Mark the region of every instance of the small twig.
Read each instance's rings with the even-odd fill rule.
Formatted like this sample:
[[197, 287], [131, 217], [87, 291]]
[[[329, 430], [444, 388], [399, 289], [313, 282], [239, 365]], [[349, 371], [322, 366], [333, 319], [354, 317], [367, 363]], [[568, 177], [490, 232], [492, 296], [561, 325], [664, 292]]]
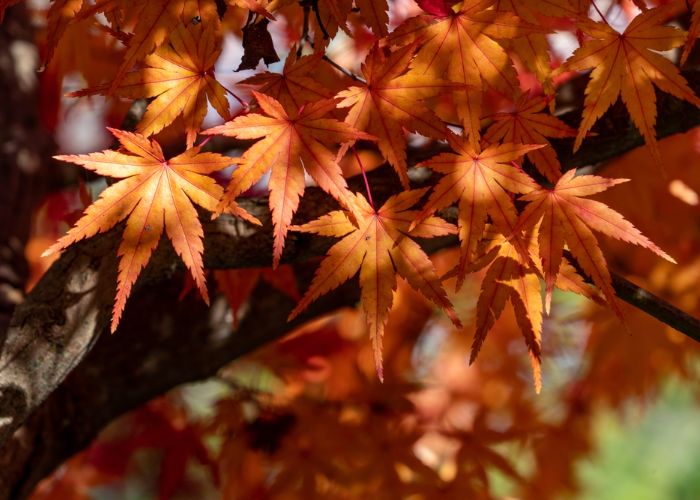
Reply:
[[591, 3], [598, 14], [606, 25], [610, 26], [605, 16], [601, 11], [597, 5], [595, 0], [591, 0]]
[[321, 59], [323, 60], [345, 75], [353, 80], [365, 84], [365, 80], [351, 72], [339, 64], [334, 61], [324, 54]]
[[311, 7], [315, 14], [316, 19], [320, 29], [323, 35], [324, 41], [330, 38], [328, 33], [320, 16], [320, 11], [318, 5], [318, 0], [311, 0]]
[[205, 137], [196, 147], [201, 149], [202, 148], [208, 143], [210, 142], [210, 140], [214, 137], [211, 135], [209, 135]]
[[374, 205], [372, 196], [366, 172], [360, 157], [356, 150], [357, 149], [352, 145], [352, 150], [355, 157], [360, 167], [365, 186], [366, 191], [368, 196], [368, 200], [372, 208], [376, 211], [375, 205]]
[[222, 85], [225, 91], [229, 94], [240, 104], [242, 108], [246, 110], [250, 107], [248, 103], [244, 101], [232, 91], [226, 87]]
[[[360, 77], [351, 72], [333, 60], [324, 53], [320, 58], [332, 66], [346, 76], [353, 80], [364, 84], [366, 81]], [[308, 43], [313, 50], [315, 47], [313, 40], [307, 34], [304, 39], [305, 42]]]
[[309, 19], [309, 6], [307, 2], [302, 2], [303, 10], [303, 24], [302, 33], [299, 45], [296, 54], [297, 58], [301, 57], [302, 53], [303, 45], [302, 41], [308, 41]]

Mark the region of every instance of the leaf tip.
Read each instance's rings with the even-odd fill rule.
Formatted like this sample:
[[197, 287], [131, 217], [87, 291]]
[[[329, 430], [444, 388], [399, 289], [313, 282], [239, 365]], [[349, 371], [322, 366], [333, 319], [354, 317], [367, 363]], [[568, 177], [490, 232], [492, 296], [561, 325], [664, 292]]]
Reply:
[[531, 352], [530, 355], [531, 365], [533, 377], [534, 388], [536, 394], [540, 394], [542, 387], [542, 378], [541, 361], [539, 355]]
[[50, 256], [57, 252], [56, 244], [55, 244], [50, 247], [46, 249], [41, 253], [40, 257], [45, 258]]
[[110, 334], [114, 334], [116, 331], [118, 327], [120, 320], [121, 315], [121, 311], [117, 312], [116, 309], [113, 313], [110, 325]]
[[463, 326], [460, 320], [457, 316], [453, 308], [451, 307], [446, 307], [444, 308], [445, 312], [450, 319], [454, 326], [459, 329], [463, 328]]
[[300, 312], [300, 310], [298, 306], [290, 312], [287, 318], [287, 322], [291, 322], [292, 321], [297, 317]]
[[383, 357], [382, 353], [381, 340], [379, 346], [373, 342], [373, 353], [375, 365], [375, 370], [380, 383], [384, 383]]

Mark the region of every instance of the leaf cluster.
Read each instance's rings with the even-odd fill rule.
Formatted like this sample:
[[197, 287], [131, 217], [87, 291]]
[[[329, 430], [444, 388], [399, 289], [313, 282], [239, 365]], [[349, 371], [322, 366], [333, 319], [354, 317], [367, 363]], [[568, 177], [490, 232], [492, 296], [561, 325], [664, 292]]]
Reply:
[[[564, 172], [548, 138], [574, 138], [572, 149], [577, 150], [606, 110], [620, 98], [660, 168], [663, 160], [655, 137], [656, 113], [655, 88], [700, 106], [676, 65], [660, 53], [693, 43], [682, 30], [668, 24], [686, 7], [679, 1], [653, 6], [632, 16], [622, 33], [613, 28], [594, 2], [508, 0], [420, 1], [413, 17], [390, 20], [391, 6], [385, 1], [204, 0], [120, 0], [90, 3], [79, 0], [54, 0], [48, 10], [47, 63], [69, 50], [58, 42], [72, 30], [99, 31], [114, 41], [117, 62], [98, 83], [87, 66], [81, 68], [90, 87], [70, 94], [74, 97], [92, 95], [151, 100], [135, 132], [110, 130], [119, 142], [118, 150], [58, 157], [119, 181], [106, 189], [73, 228], [46, 253], [53, 253], [126, 220], [111, 330], [116, 330], [129, 293], [165, 231], [205, 301], [209, 299], [202, 258], [202, 228], [193, 203], [217, 216], [226, 212], [260, 225], [236, 203], [269, 174], [268, 188], [273, 240], [271, 266], [280, 265], [289, 230], [339, 239], [328, 252], [292, 317], [318, 298], [359, 273], [361, 301], [374, 349], [377, 371], [382, 378], [382, 338], [399, 276], [460, 325], [443, 281], [455, 277], [458, 291], [467, 275], [486, 268], [477, 305], [477, 324], [472, 346], [472, 360], [509, 300], [513, 306], [539, 381], [542, 312], [548, 312], [554, 287], [597, 298], [589, 283], [595, 285], [610, 308], [622, 317], [595, 231], [646, 248], [668, 261], [674, 261], [613, 208], [588, 198], [626, 180]], [[259, 72], [229, 89], [215, 72], [225, 35], [240, 32], [244, 52], [242, 69], [276, 61], [280, 43], [268, 28], [284, 23], [293, 33], [282, 72]], [[576, 130], [555, 117], [558, 84], [576, 72], [590, 69], [581, 123]], [[404, 190], [376, 205], [360, 154], [372, 150], [393, 168]], [[461, 248], [453, 269], [441, 277], [416, 240], [448, 235], [457, 234]], [[335, 199], [341, 207], [313, 221], [293, 221], [307, 183], [313, 182]], [[562, 28], [578, 35], [580, 46], [567, 60], [553, 57], [547, 36]], [[331, 59], [334, 40], [353, 38], [357, 57], [365, 59], [356, 72]], [[212, 135], [243, 140], [244, 152], [234, 158], [202, 149]], [[354, 160], [365, 179], [365, 194], [350, 191], [342, 165]], [[410, 171], [416, 165], [434, 172], [431, 188], [412, 189]], [[185, 138], [185, 151], [167, 158], [161, 147], [169, 133]], [[407, 152], [418, 137], [429, 145], [425, 159], [417, 163]], [[201, 127], [209, 106], [226, 122], [203, 131]], [[209, 175], [235, 166], [225, 190]], [[456, 204], [456, 226], [435, 214]], [[248, 102], [237, 95], [255, 88]], [[691, 32], [698, 32], [695, 12]], [[565, 248], [576, 262], [565, 259]]]

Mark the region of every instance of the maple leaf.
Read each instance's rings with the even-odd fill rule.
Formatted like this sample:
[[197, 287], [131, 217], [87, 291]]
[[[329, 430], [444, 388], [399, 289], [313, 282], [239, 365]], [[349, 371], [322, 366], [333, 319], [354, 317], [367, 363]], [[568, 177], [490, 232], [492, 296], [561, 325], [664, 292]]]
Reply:
[[[229, 107], [225, 88], [214, 78], [214, 66], [221, 52], [221, 38], [212, 26], [190, 25], [186, 26], [181, 24], [170, 35], [170, 44], [163, 45], [145, 59], [145, 67], [127, 74], [113, 93], [131, 99], [156, 97], [149, 104], [143, 117], [138, 124], [137, 132], [145, 136], [156, 134], [178, 117], [182, 115], [185, 126], [188, 147], [192, 147], [207, 110], [207, 99], [224, 119], [229, 119]], [[110, 84], [85, 89], [67, 94], [73, 97], [98, 94], [105, 95], [112, 88]]]
[[[486, 226], [487, 216], [490, 216], [496, 228], [505, 234], [511, 234], [517, 221], [517, 212], [509, 193], [528, 193], [537, 188], [537, 184], [519, 168], [510, 163], [542, 145], [507, 144], [490, 146], [483, 150], [475, 149], [466, 139], [450, 134], [447, 141], [456, 153], [443, 153], [419, 164], [444, 175], [436, 185], [417, 220], [458, 201], [458, 219], [460, 246], [460, 261], [457, 276], [457, 288], [461, 288], [466, 272], [466, 266], [472, 261]], [[528, 254], [516, 239], [516, 244], [521, 250], [522, 254]]]
[[239, 82], [238, 85], [249, 85], [258, 87], [258, 91], [274, 98], [286, 109], [298, 108], [308, 102], [332, 98], [334, 93], [309, 75], [314, 71], [322, 56], [321, 52], [297, 58], [293, 47], [285, 61], [282, 74], [267, 72], [259, 73]]
[[322, 117], [335, 108], [335, 102], [331, 100], [317, 101], [298, 109], [287, 110], [273, 98], [257, 92], [253, 92], [261, 108], [268, 116], [252, 113], [203, 132], [203, 134], [218, 134], [245, 139], [263, 138], [247, 150], [240, 159], [217, 210], [219, 214], [238, 196], [247, 190], [271, 169], [269, 203], [274, 227], [273, 268], [279, 264], [287, 231], [305, 188], [304, 170], [314, 179], [318, 185], [345, 206], [354, 200], [334, 155], [323, 143], [352, 141], [360, 139], [373, 140], [371, 136], [337, 120]]
[[275, 17], [260, 3], [256, 0], [225, 0], [230, 5], [237, 6], [263, 16], [271, 21], [275, 21]]
[[310, 23], [314, 30], [313, 45], [314, 51], [318, 53], [322, 53], [326, 47], [337, 34], [339, 29], [345, 32], [348, 36], [352, 36], [346, 25], [347, 19], [352, 9], [353, 4], [353, 0], [315, 0], [308, 3], [313, 11], [309, 16]]
[[495, 142], [500, 141], [513, 143], [532, 144], [542, 144], [543, 148], [528, 152], [527, 156], [545, 177], [555, 183], [561, 175], [561, 166], [556, 154], [546, 137], [562, 138], [576, 136], [576, 131], [554, 116], [541, 112], [547, 104], [548, 100], [543, 97], [531, 99], [524, 93], [515, 103], [515, 109], [508, 113], [497, 113], [492, 116], [494, 122], [485, 133], [484, 139], [489, 142]]
[[403, 128], [437, 139], [444, 138], [448, 131], [443, 122], [421, 102], [421, 99], [436, 95], [451, 85], [430, 76], [417, 75], [413, 72], [405, 73], [416, 49], [417, 45], [413, 44], [394, 52], [387, 57], [379, 45], [375, 43], [362, 66], [362, 72], [366, 80], [366, 84], [354, 86], [337, 94], [341, 100], [337, 107], [350, 107], [345, 122], [357, 129], [366, 131], [377, 137], [379, 149], [396, 171], [405, 190], [409, 187], [406, 158], [406, 138]]
[[[116, 299], [114, 304], [111, 327], [112, 333], [116, 330], [127, 299], [136, 280], [158, 244], [164, 228], [177, 253], [190, 271], [204, 300], [209, 303], [202, 262], [203, 244], [203, 230], [192, 202], [210, 211], [214, 210], [222, 194], [222, 189], [208, 174], [222, 169], [232, 164], [232, 159], [215, 153], [201, 153], [198, 146], [166, 161], [159, 144], [139, 134], [109, 128], [121, 145], [125, 152], [108, 150], [85, 155], [59, 155], [56, 159], [78, 164], [101, 175], [123, 179], [104, 190], [96, 201], [86, 209], [84, 215], [67, 234], [44, 252], [44, 256], [57, 252], [80, 240], [108, 230], [125, 218], [128, 220], [118, 252], [120, 258]], [[235, 213], [255, 223], [246, 212], [238, 207]]]
[[549, 312], [553, 287], [559, 273], [565, 243], [582, 268], [600, 289], [617, 315], [623, 317], [616, 300], [605, 260], [591, 228], [614, 238], [644, 247], [671, 262], [676, 262], [647, 238], [619, 213], [600, 202], [583, 198], [604, 191], [613, 186], [628, 181], [628, 179], [612, 179], [591, 175], [576, 176], [573, 169], [564, 174], [552, 189], [538, 188], [519, 198], [530, 202], [522, 212], [512, 234], [531, 228], [541, 220], [538, 232], [539, 251], [545, 280], [545, 309]]
[[387, 0], [354, 0], [359, 9], [360, 13], [374, 34], [379, 37], [384, 37], [388, 35], [388, 28], [389, 18]]
[[501, 314], [508, 300], [513, 304], [516, 320], [527, 345], [531, 361], [536, 392], [541, 392], [541, 356], [542, 302], [539, 275], [530, 267], [529, 262], [524, 261], [514, 246], [508, 241], [498, 246], [498, 254], [484, 276], [476, 308], [476, 321], [477, 325], [471, 349], [470, 364], [474, 361], [487, 335]]
[[108, 93], [114, 93], [122, 82], [130, 69], [147, 55], [165, 42], [169, 35], [182, 21], [189, 22], [189, 19], [182, 19], [186, 0], [149, 0], [141, 3], [141, 8], [139, 12], [133, 34], [128, 40], [126, 53], [109, 88]]
[[[536, 257], [538, 253], [538, 241], [535, 236], [540, 226], [536, 225], [523, 236], [523, 243], [526, 247], [528, 254], [526, 259], [507, 237], [491, 228], [485, 237], [486, 248], [482, 256], [468, 266], [467, 272], [475, 272], [489, 265], [484, 276], [476, 308], [476, 328], [471, 350], [470, 363], [475, 361], [483, 343], [503, 311], [506, 304], [510, 299], [515, 313], [515, 318], [527, 345], [531, 362], [536, 392], [541, 392], [541, 353], [542, 311], [541, 280], [542, 270]], [[592, 287], [587, 285], [571, 264], [563, 257], [561, 269], [556, 279], [556, 286], [563, 290], [580, 294], [595, 301], [601, 302]], [[445, 277], [452, 277], [454, 270]]]
[[685, 64], [697, 39], [700, 35], [700, 4], [697, 0], [693, 2], [692, 9], [691, 23], [688, 32], [686, 42], [684, 46], [680, 61], [681, 66]]
[[655, 135], [656, 111], [656, 100], [654, 84], [663, 91], [698, 106], [700, 102], [678, 70], [670, 61], [654, 51], [669, 50], [682, 45], [685, 39], [684, 32], [672, 26], [659, 26], [667, 14], [666, 8], [655, 8], [635, 17], [622, 34], [606, 24], [585, 20], [578, 23], [579, 30], [593, 38], [584, 43], [554, 74], [572, 70], [579, 71], [594, 68], [587, 86], [582, 120], [574, 146], [574, 151], [578, 150], [586, 134], [607, 109], [620, 97], [625, 104], [633, 122], [640, 131], [649, 147], [656, 164], [662, 165], [661, 155]]
[[[544, 33], [531, 33], [509, 41], [508, 45], [517, 56], [522, 64], [535, 75], [537, 79], [542, 85], [544, 92], [548, 95], [552, 95], [556, 92], [551, 79], [552, 70], [550, 56], [550, 46]], [[511, 12], [526, 22], [544, 27], [543, 22], [548, 27], [556, 28], [556, 26], [546, 22], [543, 16], [552, 17], [568, 17], [575, 18], [579, 17], [578, 12], [571, 8], [566, 1], [556, 0], [495, 0], [494, 7], [495, 11]]]
[[47, 51], [45, 59], [45, 65], [51, 60], [55, 50], [61, 37], [70, 23], [81, 9], [83, 5], [83, 0], [54, 0], [50, 6], [47, 15], [47, 38], [46, 43]]
[[520, 91], [515, 71], [508, 55], [495, 39], [508, 39], [532, 33], [545, 33], [546, 31], [524, 22], [512, 13], [487, 10], [492, 0], [486, 0], [473, 3], [465, 2], [459, 11], [455, 13], [451, 8], [435, 9], [436, 15], [421, 15], [407, 20], [388, 37], [391, 43], [403, 45], [420, 39], [421, 44], [415, 59], [411, 62], [411, 69], [418, 74], [425, 74], [441, 77], [446, 74], [448, 80], [465, 85], [462, 89], [453, 93], [456, 107], [465, 129], [473, 138], [473, 144], [477, 145], [479, 134], [480, 94], [484, 87], [488, 86], [506, 95], [518, 95]]
[[[428, 188], [403, 192], [388, 199], [379, 210], [375, 210], [361, 194], [355, 194], [356, 201], [352, 206], [352, 211], [334, 211], [301, 226], [292, 226], [293, 230], [327, 236], [343, 237], [329, 251], [321, 263], [307, 292], [290, 315], [290, 320], [297, 316], [312, 302], [360, 272], [361, 303], [368, 322], [378, 376], [382, 379], [382, 341], [384, 329], [393, 300], [397, 274], [405, 278], [411, 286], [444, 310], [455, 324], [459, 322], [430, 260], [417, 243], [408, 236], [428, 238], [456, 233], [456, 227], [437, 217], [428, 217], [416, 225], [410, 233], [408, 229], [419, 212], [410, 209], [426, 192]], [[357, 226], [352, 223], [353, 217], [357, 222]]]
[[242, 40], [244, 51], [241, 62], [236, 71], [256, 68], [261, 59], [267, 65], [277, 62], [280, 60], [275, 49], [271, 35], [268, 30], [269, 18], [262, 18], [255, 20], [249, 17], [249, 21], [243, 28], [243, 40]]

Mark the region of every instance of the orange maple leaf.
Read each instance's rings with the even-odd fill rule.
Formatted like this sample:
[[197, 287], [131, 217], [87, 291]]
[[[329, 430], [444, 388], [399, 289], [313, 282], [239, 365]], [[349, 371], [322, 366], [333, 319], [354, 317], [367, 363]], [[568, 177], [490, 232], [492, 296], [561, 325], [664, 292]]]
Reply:
[[[521, 63], [537, 77], [547, 95], [554, 95], [555, 89], [551, 78], [552, 64], [550, 57], [550, 47], [545, 34], [541, 32], [528, 34], [514, 39], [506, 44], [518, 57]], [[550, 27], [554, 30], [557, 26], [550, 19], [559, 17], [578, 18], [579, 14], [566, 1], [556, 0], [495, 0], [494, 5], [495, 11], [511, 12], [526, 22], [544, 27]]]
[[274, 16], [257, 0], [225, 0], [230, 5], [237, 6], [244, 9], [251, 11], [263, 16], [271, 21], [276, 20]]
[[507, 301], [510, 300], [514, 308], [516, 320], [527, 345], [532, 365], [535, 388], [538, 393], [541, 388], [541, 353], [542, 311], [541, 287], [538, 273], [520, 255], [516, 248], [509, 242], [502, 242], [497, 248], [497, 255], [484, 276], [476, 308], [476, 330], [471, 349], [470, 364], [475, 360], [486, 337], [503, 311]]
[[55, 50], [61, 37], [70, 23], [71, 23], [83, 6], [83, 0], [54, 0], [51, 4], [48, 10], [47, 17], [47, 31], [45, 65], [51, 60]]
[[628, 181], [628, 179], [612, 179], [591, 175], [576, 176], [573, 169], [564, 174], [552, 189], [538, 188], [520, 198], [530, 202], [522, 212], [512, 234], [531, 228], [541, 220], [538, 232], [539, 252], [542, 264], [546, 287], [545, 309], [549, 312], [553, 287], [559, 274], [565, 243], [582, 268], [602, 291], [612, 309], [621, 318], [622, 314], [616, 301], [610, 275], [605, 260], [591, 229], [601, 232], [611, 237], [647, 248], [668, 261], [675, 263], [673, 259], [647, 238], [620, 214], [604, 204], [584, 197], [602, 192], [615, 185]]
[[406, 137], [403, 128], [430, 137], [438, 139], [444, 138], [448, 131], [443, 122], [421, 102], [421, 99], [436, 95], [453, 85], [430, 76], [418, 75], [414, 72], [405, 73], [418, 45], [414, 44], [398, 50], [387, 56], [379, 45], [375, 43], [362, 66], [362, 72], [366, 80], [366, 84], [354, 86], [337, 94], [342, 100], [337, 107], [350, 107], [345, 122], [357, 129], [366, 131], [377, 137], [379, 149], [396, 171], [405, 189], [409, 187], [406, 158]]
[[606, 24], [585, 20], [578, 22], [579, 29], [592, 38], [576, 50], [570, 59], [555, 71], [555, 75], [569, 70], [582, 71], [592, 67], [591, 78], [587, 86], [582, 120], [574, 146], [574, 152], [579, 148], [585, 135], [608, 108], [621, 96], [635, 125], [640, 131], [650, 149], [655, 162], [661, 166], [662, 160], [655, 133], [656, 113], [656, 99], [654, 84], [663, 91], [698, 106], [700, 102], [678, 70], [670, 61], [654, 51], [665, 51], [681, 46], [685, 39], [685, 32], [671, 26], [659, 26], [667, 14], [666, 8], [655, 8], [635, 17], [622, 34]]
[[108, 90], [110, 94], [115, 92], [128, 72], [134, 65], [166, 41], [170, 33], [183, 21], [187, 22], [191, 19], [183, 19], [186, 0], [150, 0], [143, 3], [139, 12], [133, 34], [128, 40], [126, 53]]
[[[517, 212], [509, 193], [528, 193], [539, 187], [531, 178], [512, 162], [525, 154], [543, 146], [539, 145], [507, 144], [490, 146], [483, 150], [475, 149], [466, 139], [450, 134], [447, 139], [451, 147], [456, 153], [443, 153], [420, 164], [444, 175], [435, 187], [417, 220], [458, 201], [459, 212], [458, 216], [459, 236], [461, 244], [459, 269], [457, 273], [457, 288], [460, 288], [466, 275], [466, 266], [473, 260], [478, 244], [484, 233], [488, 216], [490, 216], [496, 228], [504, 234], [511, 234], [517, 221]], [[520, 246], [522, 255], [528, 255], [524, 247]]]
[[388, 26], [389, 20], [387, 0], [354, 0], [359, 9], [360, 13], [374, 34], [379, 37], [384, 37], [388, 35]]
[[546, 138], [551, 137], [555, 138], [572, 137], [576, 135], [576, 131], [554, 116], [541, 112], [547, 104], [548, 100], [544, 97], [530, 98], [524, 93], [515, 103], [515, 109], [511, 112], [496, 113], [492, 116], [494, 122], [485, 133], [484, 139], [489, 142], [504, 141], [502, 142], [529, 144], [539, 144], [545, 147], [528, 152], [527, 156], [545, 177], [555, 183], [561, 175], [561, 166], [555, 152]]
[[[225, 168], [233, 163], [232, 158], [213, 153], [201, 153], [198, 146], [166, 161], [159, 144], [141, 135], [113, 129], [108, 129], [120, 142], [124, 152], [107, 150], [85, 155], [59, 155], [57, 159], [78, 164], [101, 175], [123, 179], [104, 190], [96, 201], [86, 209], [84, 215], [67, 234], [44, 252], [44, 256], [57, 252], [80, 240], [108, 230], [125, 218], [127, 223], [118, 252], [120, 258], [116, 299], [114, 304], [111, 327], [112, 333], [116, 330], [127, 299], [138, 276], [149, 260], [165, 229], [177, 253], [190, 271], [204, 300], [209, 303], [202, 262], [203, 244], [203, 230], [192, 202], [210, 211], [214, 210], [222, 194], [222, 189], [208, 174]], [[250, 221], [255, 222], [244, 210], [237, 208], [234, 212]]]
[[298, 108], [307, 102], [332, 98], [334, 94], [328, 88], [321, 84], [310, 75], [315, 69], [322, 57], [321, 52], [297, 58], [293, 47], [286, 59], [282, 74], [274, 73], [268, 71], [254, 75], [238, 83], [238, 85], [249, 85], [258, 87], [258, 91], [274, 98], [286, 109]]
[[270, 169], [269, 202], [274, 228], [273, 268], [278, 266], [281, 257], [287, 231], [305, 188], [304, 170], [312, 177], [320, 187], [346, 207], [354, 200], [333, 153], [323, 143], [354, 141], [360, 139], [373, 140], [372, 136], [357, 130], [338, 120], [322, 117], [335, 108], [335, 100], [317, 101], [306, 105], [299, 109], [288, 110], [272, 97], [253, 92], [262, 110], [269, 116], [253, 113], [239, 117], [223, 125], [207, 130], [202, 134], [218, 134], [245, 139], [264, 138], [248, 149], [238, 161], [239, 165], [232, 175], [231, 180], [216, 212], [221, 213], [238, 196], [247, 190]]
[[520, 88], [510, 57], [495, 39], [509, 39], [533, 33], [545, 33], [546, 31], [523, 21], [512, 13], [488, 10], [493, 0], [483, 0], [475, 3], [465, 2], [457, 13], [447, 8], [445, 15], [421, 15], [407, 20], [390, 35], [389, 40], [393, 43], [401, 45], [420, 40], [420, 47], [411, 65], [412, 72], [440, 77], [446, 75], [448, 80], [465, 85], [453, 94], [456, 107], [466, 132], [471, 135], [474, 146], [478, 144], [481, 94], [484, 87], [488, 86], [508, 96], [519, 94]]
[[692, 5], [692, 10], [691, 23], [688, 32], [686, 42], [684, 46], [680, 61], [681, 66], [685, 64], [697, 39], [700, 35], [700, 2], [695, 0]]
[[309, 19], [314, 32], [313, 41], [313, 47], [315, 52], [322, 53], [329, 43], [336, 35], [339, 29], [345, 32], [348, 36], [352, 36], [346, 25], [347, 19], [353, 7], [353, 0], [317, 0], [308, 4], [313, 5], [315, 12], [310, 14]]
[[[360, 272], [361, 302], [368, 322], [378, 376], [383, 379], [382, 362], [382, 341], [384, 329], [393, 300], [397, 274], [405, 278], [410, 285], [444, 310], [456, 325], [460, 324], [430, 260], [417, 243], [408, 236], [428, 238], [456, 233], [456, 227], [437, 217], [428, 217], [421, 222], [409, 233], [408, 229], [419, 212], [410, 209], [426, 192], [428, 188], [403, 192], [390, 198], [379, 210], [375, 210], [360, 193], [355, 195], [356, 200], [351, 211], [333, 211], [316, 220], [300, 226], [292, 226], [293, 230], [328, 236], [343, 237], [328, 252], [326, 257], [321, 263], [307, 292], [290, 315], [290, 320], [297, 316], [312, 302]], [[357, 221], [357, 226], [352, 222], [353, 218]]]
[[[538, 242], [535, 236], [540, 226], [536, 225], [528, 231], [523, 240], [529, 255], [525, 259], [511, 241], [491, 227], [485, 238], [486, 249], [484, 255], [468, 266], [468, 272], [474, 272], [489, 265], [482, 282], [481, 289], [476, 308], [476, 329], [471, 349], [470, 363], [475, 361], [483, 343], [503, 311], [508, 299], [512, 303], [517, 323], [522, 333], [529, 351], [536, 391], [541, 390], [541, 355], [542, 311], [541, 280], [542, 270], [536, 257], [538, 253]], [[561, 267], [555, 283], [558, 288], [580, 294], [597, 302], [601, 302], [593, 287], [587, 285], [571, 264], [563, 257]]]
[[[143, 117], [138, 124], [137, 132], [145, 136], [156, 134], [178, 117], [182, 115], [185, 126], [188, 147], [192, 147], [207, 110], [207, 99], [224, 119], [229, 119], [229, 107], [225, 88], [214, 78], [214, 66], [221, 51], [221, 38], [209, 24], [205, 29], [200, 25], [179, 25], [170, 35], [170, 44], [163, 45], [145, 59], [145, 67], [127, 74], [113, 93], [131, 99], [156, 97], [149, 104]], [[112, 84], [106, 84], [73, 92], [67, 95], [75, 97], [98, 94], [107, 95]]]

